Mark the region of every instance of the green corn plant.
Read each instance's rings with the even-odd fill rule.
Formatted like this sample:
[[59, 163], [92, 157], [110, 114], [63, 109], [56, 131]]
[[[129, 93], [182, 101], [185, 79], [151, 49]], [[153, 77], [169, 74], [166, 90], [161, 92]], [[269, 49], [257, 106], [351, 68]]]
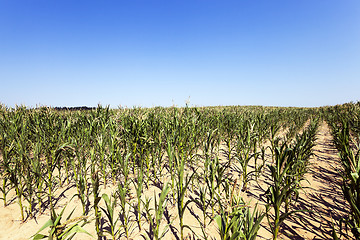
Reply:
[[53, 209], [53, 200], [52, 202], [54, 189], [56, 182], [54, 181], [53, 174], [55, 169], [59, 164], [62, 153], [69, 150], [73, 150], [70, 148], [68, 143], [65, 143], [52, 150], [50, 150], [51, 154], [51, 156], [47, 156], [46, 161], [47, 159], [47, 178], [45, 181], [46, 184], [48, 189], [47, 196], [48, 194], [48, 200], [50, 204], [50, 208]]
[[22, 163], [24, 184], [25, 188], [23, 192], [23, 197], [28, 203], [28, 207], [27, 211], [28, 215], [30, 218], [34, 217], [33, 214], [33, 208], [35, 201], [37, 197], [37, 186], [42, 183], [38, 183], [44, 180], [42, 180], [43, 176], [42, 175], [43, 173], [41, 169], [42, 168], [40, 160], [39, 151], [40, 153], [40, 144], [36, 143], [33, 150], [34, 156], [30, 158], [31, 157], [28, 157], [26, 162]]
[[271, 146], [272, 158], [272, 162], [276, 161], [275, 160], [274, 158], [275, 156], [275, 149], [278, 144], [280, 140], [281, 139], [277, 136], [279, 131], [280, 131], [281, 126], [276, 122], [273, 122], [271, 126], [270, 127], [270, 134], [269, 138]]
[[23, 203], [22, 198], [23, 200], [23, 194], [24, 186], [22, 182], [23, 178], [23, 176], [20, 171], [19, 173], [17, 172], [19, 167], [15, 167], [11, 172], [10, 180], [14, 186], [17, 197], [18, 203], [20, 208], [21, 216], [21, 220], [24, 221], [24, 210]]
[[148, 189], [149, 182], [151, 178], [157, 179], [156, 178], [156, 169], [152, 170], [152, 174], [150, 174], [151, 170], [150, 162], [151, 162], [149, 149], [147, 149], [148, 145], [147, 145], [142, 149], [143, 163], [137, 168], [142, 168], [146, 169], [144, 170], [146, 174], [146, 185]]
[[[96, 143], [96, 147], [98, 154], [98, 160], [100, 164], [100, 167], [104, 183], [104, 188], [106, 188], [107, 180], [107, 176], [106, 165], [107, 167], [106, 160], [106, 141], [104, 138], [106, 137], [102, 134], [99, 136], [98, 137]], [[105, 129], [102, 130], [105, 131]]]
[[15, 160], [15, 164], [12, 170], [11, 178], [10, 179], [15, 188], [17, 198], [21, 213], [21, 220], [24, 221], [24, 213], [23, 198], [25, 194], [24, 192], [26, 181], [26, 174], [29, 172], [25, 170], [28, 165], [29, 159], [29, 154], [27, 146], [27, 142], [26, 137], [24, 133], [24, 128], [27, 128], [26, 127], [25, 123], [21, 125], [22, 133], [23, 134], [19, 134], [18, 138], [16, 141], [16, 151], [17, 157]]
[[28, 171], [26, 175], [26, 183], [27, 189], [26, 193], [24, 197], [25, 197], [29, 204], [29, 213], [30, 217], [34, 217], [32, 215], [32, 211], [34, 203], [36, 198], [40, 206], [41, 206], [43, 197], [46, 193], [42, 188], [43, 188], [44, 182], [43, 170], [43, 166], [41, 162], [41, 146], [39, 143], [35, 143], [33, 149], [33, 153], [34, 157], [30, 158], [30, 162], [28, 166]]
[[262, 161], [261, 164], [255, 164], [256, 169], [255, 170], [255, 180], [257, 181], [261, 174], [265, 169], [264, 167], [266, 163], [266, 157], [265, 152], [267, 148], [263, 146], [261, 148], [261, 152], [259, 153], [261, 157], [260, 157]]
[[261, 211], [257, 210], [257, 206], [258, 206], [256, 203], [254, 210], [251, 212], [249, 207], [246, 207], [244, 212], [243, 212], [245, 216], [244, 224], [244, 228], [243, 232], [245, 236], [244, 239], [249, 240], [255, 240], [257, 236], [258, 230], [260, 229], [260, 225], [263, 218], [265, 217], [266, 213]]
[[0, 187], [0, 191], [2, 192], [2, 197], [0, 197], [3, 201], [3, 206], [6, 207], [7, 205], [7, 199], [6, 197], [9, 192], [11, 189], [11, 188], [8, 176], [5, 176], [5, 173], [3, 176], [2, 183]]
[[153, 144], [153, 148], [154, 150], [152, 152], [153, 168], [155, 172], [157, 168], [158, 175], [159, 173], [159, 178], [161, 178], [163, 174], [163, 168], [164, 164], [162, 160], [163, 160], [163, 158], [165, 151], [162, 137], [163, 135], [164, 130], [160, 128], [160, 124], [161, 123], [157, 124], [157, 130], [153, 131], [153, 140], [154, 138]]
[[[75, 171], [73, 170], [75, 169], [71, 169], [73, 160], [74, 160], [75, 154], [75, 150], [71, 144], [69, 144], [68, 149], [71, 149], [71, 151], [66, 151], [66, 153], [63, 159], [63, 161], [65, 172], [65, 180], [68, 185], [70, 184], [70, 176], [69, 172]], [[69, 129], [71, 128], [71, 123], [67, 118], [66, 120], [62, 125], [62, 129], [59, 131], [63, 134], [62, 141], [67, 142], [72, 142], [72, 139], [69, 133]]]
[[[302, 134], [298, 134], [295, 139], [291, 147], [294, 153], [294, 159], [296, 160], [296, 164], [293, 164], [289, 169], [289, 173], [285, 181], [286, 184], [289, 184], [302, 181], [304, 179], [304, 175], [308, 172], [309, 159], [312, 154], [312, 149], [315, 145], [316, 136], [316, 130], [318, 126], [318, 119], [311, 121], [308, 127], [304, 130]], [[297, 200], [299, 193], [300, 192], [296, 191], [290, 197], [285, 198], [285, 212], [289, 212], [290, 204], [293, 199]]]
[[231, 161], [232, 157], [231, 155], [233, 148], [232, 144], [234, 136], [235, 136], [236, 122], [236, 121], [240, 120], [230, 114], [228, 114], [224, 116], [224, 124], [223, 126], [225, 131], [225, 135], [223, 139], [227, 147], [227, 154], [228, 160], [230, 163], [231, 166]]
[[180, 160], [179, 158], [174, 158], [177, 163], [177, 169], [176, 190], [176, 194], [177, 206], [180, 224], [180, 240], [184, 239], [184, 235], [183, 232], [184, 228], [188, 228], [190, 231], [191, 229], [188, 225], [184, 225], [183, 220], [184, 214], [188, 206], [191, 202], [191, 200], [185, 201], [184, 202], [185, 198], [186, 191], [193, 177], [194, 177], [195, 171], [189, 176], [189, 175], [184, 176], [185, 172], [185, 158], [181, 156]]
[[154, 214], [150, 213], [152, 212], [150, 206], [150, 199], [146, 198], [144, 202], [144, 208], [146, 213], [146, 217], [148, 221], [150, 224], [150, 228], [148, 234], [149, 235], [141, 235], [146, 239], [153, 239], [158, 240], [163, 238], [167, 232], [168, 230], [169, 224], [166, 225], [162, 231], [160, 231], [160, 226], [167, 203], [167, 196], [169, 192], [171, 189], [169, 183], [165, 183], [160, 194], [159, 200], [158, 201], [154, 192]]
[[101, 207], [102, 210], [105, 214], [107, 216], [110, 227], [110, 231], [108, 231], [111, 235], [113, 240], [117, 239], [117, 238], [120, 233], [120, 231], [116, 229], [116, 226], [119, 219], [114, 217], [114, 213], [117, 201], [117, 199], [116, 197], [112, 199], [106, 194], [103, 194], [102, 197], [103, 201], [104, 200], [106, 207], [106, 208]]
[[215, 175], [216, 187], [214, 188], [218, 189], [219, 193], [221, 190], [221, 183], [224, 181], [225, 177], [225, 173], [226, 171], [229, 167], [229, 163], [221, 164], [218, 157], [216, 157], [213, 162], [213, 166], [215, 173]]
[[8, 142], [10, 141], [9, 137], [6, 133], [5, 131], [1, 131], [2, 133], [0, 144], [0, 151], [2, 158], [0, 169], [1, 169], [2, 184], [0, 186], [0, 190], [2, 193], [2, 198], [4, 207], [7, 206], [7, 201], [6, 197], [8, 193], [11, 189], [10, 183], [11, 170], [12, 156], [14, 153], [14, 140], [9, 143]]
[[[295, 159], [294, 150], [288, 147], [286, 143], [283, 143], [279, 149], [279, 147], [275, 149], [275, 165], [268, 165], [269, 169], [271, 173], [271, 184], [266, 193], [268, 204], [267, 206], [268, 208], [272, 207], [274, 211], [274, 215], [272, 218], [268, 213], [267, 216], [271, 231], [273, 235], [273, 240], [276, 240], [279, 232], [280, 227], [283, 221], [289, 216], [302, 210], [288, 211], [281, 214], [281, 206], [294, 194], [298, 195], [299, 184], [299, 180], [296, 178], [292, 178], [292, 174], [290, 171], [295, 168], [299, 161]], [[289, 181], [289, 176], [292, 181]]]
[[125, 135], [126, 135], [129, 148], [132, 158], [132, 163], [133, 165], [132, 168], [134, 174], [135, 172], [136, 167], [138, 167], [142, 165], [144, 150], [146, 147], [148, 138], [145, 126], [145, 121], [141, 120], [143, 119], [138, 119], [134, 117], [131, 117], [127, 120], [129, 120], [129, 126], [130, 127], [125, 130]]
[[124, 179], [124, 185], [127, 186], [129, 185], [128, 180], [129, 182], [129, 177], [130, 171], [129, 164], [130, 154], [128, 154], [124, 157], [121, 157], [120, 161], [121, 169]]
[[[82, 182], [84, 183], [84, 191], [85, 195], [89, 195], [88, 178], [88, 173], [87, 175], [88, 169], [88, 153], [87, 155], [84, 149], [85, 147], [85, 143], [81, 143], [81, 140], [75, 140], [75, 155], [76, 157], [72, 162], [73, 167], [74, 171], [74, 178], [76, 182], [78, 189], [78, 193], [82, 193], [79, 191], [82, 191], [79, 184]], [[78, 175], [81, 175], [82, 180], [80, 180], [80, 176]]]
[[210, 160], [208, 167], [207, 175], [205, 175], [205, 181], [207, 188], [209, 192], [209, 201], [211, 206], [212, 216], [216, 215], [215, 214], [215, 206], [217, 201], [216, 196], [216, 178], [217, 180], [216, 172], [217, 174], [215, 162]]
[[225, 211], [221, 211], [219, 215], [216, 215], [214, 219], [218, 226], [218, 230], [220, 237], [221, 240], [233, 240], [238, 239], [241, 233], [241, 224], [237, 221], [241, 220], [231, 215], [232, 211], [236, 213], [237, 212], [232, 210], [230, 213]]
[[73, 196], [77, 196], [79, 200], [80, 200], [82, 205], [83, 215], [86, 215], [86, 206], [89, 200], [88, 201], [88, 196], [86, 192], [86, 184], [87, 184], [85, 179], [82, 174], [79, 174], [76, 182], [77, 192], [78, 193]]
[[219, 235], [221, 240], [255, 240], [257, 236], [258, 231], [260, 228], [260, 224], [266, 213], [257, 210], [257, 204], [252, 212], [247, 204], [246, 205], [242, 198], [238, 196], [234, 196], [236, 197], [232, 197], [230, 204], [226, 210], [222, 208], [220, 214], [215, 217], [215, 220], [218, 226]]
[[[174, 148], [168, 140], [167, 145], [167, 151], [168, 159], [169, 171], [171, 179], [171, 189], [175, 189], [175, 177], [176, 179], [175, 170], [176, 165], [175, 160], [176, 159], [175, 152]], [[172, 198], [175, 202], [175, 191], [171, 191], [173, 192], [172, 197]]]
[[[256, 150], [256, 142], [251, 141], [250, 136], [250, 132], [248, 132], [246, 140], [245, 139], [243, 143], [243, 139], [238, 141], [238, 145], [236, 148], [236, 154], [235, 158], [236, 158], [241, 168], [241, 174], [242, 182], [243, 188], [242, 186], [243, 191], [245, 191], [250, 180], [250, 177], [256, 172], [254, 171], [248, 172], [248, 165], [252, 158], [253, 159], [257, 159], [259, 154]], [[251, 152], [254, 151], [256, 152]]]
[[230, 192], [230, 188], [229, 179], [225, 174], [226, 170], [227, 170], [230, 163], [228, 162], [223, 165], [222, 163], [221, 165], [218, 158], [215, 158], [215, 168], [216, 192], [217, 201], [220, 205], [223, 198], [223, 194], [224, 192], [226, 197], [229, 196]]
[[[226, 194], [226, 188], [227, 178], [225, 177], [225, 173], [228, 168], [230, 163], [228, 162], [223, 165], [220, 162], [218, 157], [216, 155], [215, 159], [211, 159], [207, 165], [208, 169], [205, 176], [205, 181], [207, 188], [209, 192], [209, 201], [211, 206], [212, 212], [212, 216], [216, 215], [215, 214], [215, 205], [220, 202], [222, 197], [221, 196], [224, 189]], [[221, 189], [221, 185], [222, 186], [226, 187], [223, 189]]]
[[345, 198], [349, 204], [351, 210], [348, 218], [345, 222], [346, 226], [349, 227], [352, 233], [356, 239], [360, 239], [360, 176], [360, 136], [357, 137], [357, 139], [352, 138], [350, 128], [350, 124], [346, 120], [342, 120], [341, 124], [341, 128], [334, 127], [333, 132], [335, 145], [337, 146], [344, 171], [343, 177], [342, 190]]
[[207, 225], [207, 219], [209, 218], [207, 212], [208, 207], [210, 207], [211, 202], [207, 200], [207, 187], [205, 186], [201, 186], [199, 182], [198, 184], [199, 196], [196, 198], [192, 200], [201, 210], [203, 215], [202, 217], [202, 221], [200, 218], [196, 218], [199, 223], [203, 234], [203, 238], [206, 239], [208, 239], [206, 231]]
[[36, 190], [34, 184], [36, 180], [35, 177], [35, 175], [31, 174], [29, 170], [28, 171], [26, 175], [25, 174], [24, 180], [26, 188], [23, 192], [23, 196], [24, 198], [28, 203], [28, 207], [27, 212], [29, 217], [32, 218], [33, 216], [33, 207], [35, 200], [36, 194], [35, 196]]
[[360, 182], [359, 173], [351, 173], [349, 183], [343, 183], [342, 188], [345, 198], [349, 203], [351, 208], [350, 217], [349, 221], [346, 222], [354, 236], [357, 238], [355, 239], [360, 239], [360, 195]]
[[119, 141], [116, 138], [117, 134], [116, 132], [112, 132], [110, 135], [109, 154], [109, 163], [111, 167], [111, 174], [112, 182], [115, 183], [116, 181], [116, 177], [119, 173], [120, 169], [120, 165], [119, 161], [121, 153], [121, 149]]
[[[224, 198], [226, 199], [231, 199], [232, 191], [237, 185], [237, 179], [234, 180], [230, 177], [226, 177], [221, 183], [223, 191], [218, 191], [217, 196], [218, 194], [220, 205], [222, 200], [223, 202]], [[224, 195], [225, 192], [225, 197]]]
[[143, 189], [143, 182], [144, 170], [145, 169], [142, 168], [138, 169], [137, 180], [137, 182], [133, 181], [134, 186], [136, 190], [137, 203], [133, 206], [134, 209], [137, 214], [137, 221], [139, 229], [140, 230], [142, 229], [141, 224], [141, 212], [142, 214], [141, 207], [141, 197]]
[[100, 240], [102, 237], [102, 232], [100, 228], [100, 225], [101, 213], [99, 210], [99, 205], [98, 207], [99, 202], [101, 199], [100, 194], [100, 190], [99, 185], [100, 187], [100, 182], [98, 174], [98, 172], [94, 172], [91, 177], [92, 185], [92, 191], [94, 200], [93, 201], [93, 207], [95, 211], [95, 226], [97, 234], [98, 239]]
[[213, 129], [215, 130], [210, 130], [206, 132], [205, 141], [203, 142], [203, 146], [205, 157], [205, 159], [211, 157], [214, 148], [217, 141], [216, 135], [217, 133], [217, 129]]
[[[91, 237], [93, 236], [82, 228], [84, 225], [88, 223], [86, 217], [81, 217], [70, 219], [75, 209], [72, 210], [72, 211], [66, 219], [64, 223], [61, 223], [66, 205], [61, 211], [59, 215], [52, 209], [51, 213], [51, 217], [32, 237], [33, 240], [37, 240], [46, 238], [50, 240], [55, 239], [61, 240], [70, 239], [77, 233], [84, 233]], [[47, 228], [51, 228], [49, 230], [49, 235], [41, 234], [40, 232]]]
[[41, 209], [41, 207], [43, 204], [44, 203], [43, 200], [44, 199], [47, 197], [47, 193], [45, 189], [44, 190], [45, 185], [45, 181], [44, 176], [40, 176], [42, 177], [37, 178], [36, 185], [36, 195], [37, 201], [39, 204], [39, 208], [40, 206], [39, 212], [41, 213], [46, 209]]
[[119, 181], [118, 188], [116, 194], [119, 200], [120, 205], [121, 209], [120, 214], [120, 219], [122, 223], [121, 226], [121, 228], [123, 228], [125, 235], [126, 239], [129, 239], [131, 232], [132, 225], [130, 216], [130, 212], [129, 208], [130, 206], [126, 198], [127, 193], [128, 191], [128, 187], [120, 182]]

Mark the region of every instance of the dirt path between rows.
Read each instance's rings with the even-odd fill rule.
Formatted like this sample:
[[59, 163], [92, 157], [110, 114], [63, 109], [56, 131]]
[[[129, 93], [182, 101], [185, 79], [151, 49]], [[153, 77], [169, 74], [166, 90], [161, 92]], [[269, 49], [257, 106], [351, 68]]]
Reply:
[[[338, 153], [332, 141], [333, 140], [328, 125], [323, 121], [318, 128], [316, 145], [314, 148], [314, 155], [310, 160], [309, 172], [306, 176], [307, 182], [303, 181], [304, 191], [300, 193], [298, 208], [307, 210], [307, 212], [298, 213], [296, 217], [294, 216], [284, 222], [281, 239], [307, 239], [318, 240], [322, 239], [327, 240], [332, 239], [332, 224], [338, 224], [339, 220], [345, 217], [349, 208], [343, 197], [341, 186], [342, 178], [339, 173], [341, 170], [341, 165]], [[342, 239], [351, 239], [351, 236], [343, 236]]]

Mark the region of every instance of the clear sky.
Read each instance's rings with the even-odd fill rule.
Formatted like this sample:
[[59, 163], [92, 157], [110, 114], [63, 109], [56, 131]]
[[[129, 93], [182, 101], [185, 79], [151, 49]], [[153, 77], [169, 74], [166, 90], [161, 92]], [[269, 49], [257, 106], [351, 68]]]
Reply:
[[360, 100], [360, 0], [174, 0], [21, 0], [0, 0], [0, 103], [11, 107], [21, 103], [32, 108], [38, 105], [55, 106], [95, 106], [99, 103], [116, 108], [120, 106], [183, 106], [188, 99], [191, 106], [232, 105], [313, 106], [331, 105]]

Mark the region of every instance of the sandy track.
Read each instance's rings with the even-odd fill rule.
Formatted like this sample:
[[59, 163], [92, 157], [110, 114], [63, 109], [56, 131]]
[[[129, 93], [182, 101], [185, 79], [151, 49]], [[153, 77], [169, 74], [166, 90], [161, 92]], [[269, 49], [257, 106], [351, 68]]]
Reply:
[[[332, 224], [338, 224], [339, 220], [346, 216], [349, 208], [343, 197], [341, 186], [342, 178], [338, 172], [342, 170], [338, 152], [332, 142], [333, 139], [328, 126], [325, 122], [322, 122], [318, 129], [316, 145], [314, 148], [314, 154], [311, 158], [309, 172], [306, 176], [307, 182], [303, 181], [304, 192], [301, 192], [298, 204], [298, 209], [304, 209], [310, 212], [298, 213], [296, 218], [295, 216], [284, 222], [282, 230], [282, 237], [285, 239], [327, 239], [332, 239]], [[344, 236], [343, 239], [351, 239], [351, 236]]]

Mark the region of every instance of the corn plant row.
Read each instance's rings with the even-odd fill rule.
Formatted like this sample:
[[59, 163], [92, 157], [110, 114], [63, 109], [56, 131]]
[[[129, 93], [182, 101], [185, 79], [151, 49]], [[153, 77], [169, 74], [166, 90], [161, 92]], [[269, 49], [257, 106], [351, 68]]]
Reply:
[[[340, 223], [340, 235], [343, 235], [349, 228], [356, 239], [360, 239], [360, 177], [359, 179], [360, 171], [360, 124], [360, 106], [359, 102], [355, 104], [351, 103], [329, 109], [325, 112], [328, 122], [332, 129], [332, 134], [334, 138], [334, 143], [338, 150], [343, 168], [342, 175], [343, 180], [342, 189], [344, 196], [350, 207], [350, 211], [349, 216]], [[338, 235], [334, 229], [333, 233], [334, 239], [338, 239]], [[341, 227], [343, 221], [346, 227], [344, 231]]]
[[[267, 213], [271, 208], [275, 214], [267, 214], [267, 218], [273, 235], [273, 240], [277, 239], [279, 233], [280, 227], [285, 219], [302, 210], [291, 210], [292, 206], [299, 196], [299, 190], [301, 187], [301, 182], [304, 178], [304, 174], [308, 171], [309, 159], [312, 154], [312, 150], [315, 144], [315, 137], [318, 126], [319, 119], [315, 119], [310, 122], [310, 124], [303, 132], [303, 133], [296, 136], [296, 140], [290, 144], [284, 140], [283, 144], [278, 142], [274, 150], [273, 148], [275, 164], [268, 164], [268, 167], [271, 173], [271, 184], [266, 192], [267, 202]], [[284, 204], [284, 209], [282, 212], [282, 207]]]

